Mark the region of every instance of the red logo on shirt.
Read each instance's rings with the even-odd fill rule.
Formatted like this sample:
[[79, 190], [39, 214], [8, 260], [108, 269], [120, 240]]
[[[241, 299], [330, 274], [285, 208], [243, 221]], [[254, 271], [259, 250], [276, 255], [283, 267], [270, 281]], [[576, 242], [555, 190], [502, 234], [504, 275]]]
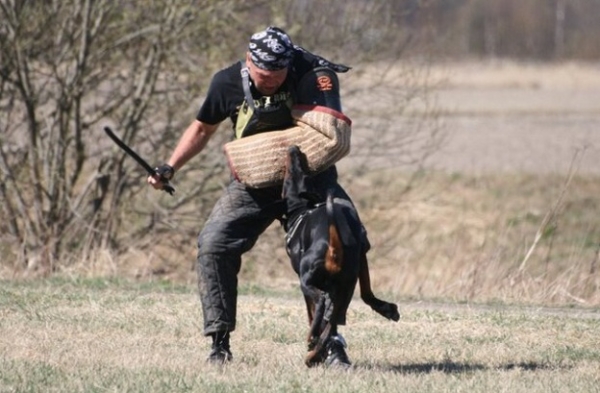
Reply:
[[321, 76], [317, 78], [317, 86], [318, 90], [323, 91], [329, 91], [333, 89], [333, 84], [329, 76]]

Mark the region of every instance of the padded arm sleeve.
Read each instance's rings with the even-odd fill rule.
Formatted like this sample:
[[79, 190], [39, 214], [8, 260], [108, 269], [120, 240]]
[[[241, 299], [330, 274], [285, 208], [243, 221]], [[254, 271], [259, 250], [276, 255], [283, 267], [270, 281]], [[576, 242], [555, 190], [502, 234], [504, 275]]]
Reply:
[[317, 67], [304, 75], [298, 84], [297, 93], [298, 104], [303, 105], [314, 105], [327, 107], [336, 111], [342, 112], [340, 94], [340, 87], [337, 75], [334, 71], [326, 67]]

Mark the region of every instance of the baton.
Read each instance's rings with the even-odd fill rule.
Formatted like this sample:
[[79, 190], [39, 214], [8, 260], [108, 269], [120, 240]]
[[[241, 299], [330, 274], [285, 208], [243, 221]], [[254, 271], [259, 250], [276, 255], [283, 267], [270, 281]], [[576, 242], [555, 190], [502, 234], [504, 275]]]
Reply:
[[127, 145], [114, 133], [110, 127], [106, 126], [105, 125], [104, 130], [109, 137], [123, 150], [130, 156], [140, 165], [145, 169], [147, 173], [151, 176], [159, 175], [160, 179], [163, 184], [162, 189], [172, 195], [174, 194], [175, 190], [171, 185], [167, 179], [161, 175], [133, 150]]

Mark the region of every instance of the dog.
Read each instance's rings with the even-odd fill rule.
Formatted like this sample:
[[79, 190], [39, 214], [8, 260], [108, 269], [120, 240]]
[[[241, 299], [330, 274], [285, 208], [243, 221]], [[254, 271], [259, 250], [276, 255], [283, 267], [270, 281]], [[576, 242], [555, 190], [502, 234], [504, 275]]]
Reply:
[[330, 190], [325, 197], [317, 194], [311, 186], [311, 177], [307, 169], [306, 158], [297, 146], [290, 146], [287, 152], [284, 180], [282, 190], [282, 198], [285, 202], [285, 223], [287, 251], [293, 268], [299, 277], [301, 289], [306, 303], [309, 324], [308, 345], [308, 353], [305, 358], [305, 364], [310, 367], [323, 362], [326, 356], [326, 343], [337, 335], [337, 326], [345, 323], [345, 315], [352, 298], [358, 280], [362, 300], [383, 317], [397, 322], [400, 317], [397, 305], [378, 299], [372, 292], [365, 247], [361, 239], [363, 229], [356, 210], [351, 204], [335, 199]]

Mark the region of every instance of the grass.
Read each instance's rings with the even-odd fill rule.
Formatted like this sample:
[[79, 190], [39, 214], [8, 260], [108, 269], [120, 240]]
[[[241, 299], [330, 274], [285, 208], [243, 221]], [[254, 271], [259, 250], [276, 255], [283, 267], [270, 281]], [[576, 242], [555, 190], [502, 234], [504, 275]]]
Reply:
[[[600, 184], [596, 175], [574, 176], [564, 194], [565, 175], [491, 174], [480, 176], [459, 174], [429, 173], [412, 192], [402, 195], [393, 192], [402, 180], [392, 171], [354, 185], [352, 191], [369, 190], [368, 202], [360, 205], [373, 247], [370, 255], [377, 273], [374, 278], [376, 288], [388, 288], [395, 294], [420, 298], [439, 297], [462, 301], [547, 304], [577, 304], [595, 307], [599, 305], [598, 249], [600, 233], [596, 220], [600, 206], [595, 195], [600, 192]], [[532, 248], [537, 231], [541, 229], [541, 240]], [[532, 252], [526, 264], [522, 263], [530, 248]], [[545, 217], [551, 213], [551, 217], [543, 227]]]
[[[600, 211], [600, 182], [596, 174], [574, 175], [563, 198], [560, 193], [565, 183], [565, 175], [501, 174], [474, 175], [428, 172], [408, 193], [397, 193], [406, 186], [407, 177], [395, 171], [380, 171], [346, 182], [348, 193], [353, 194], [373, 246], [369, 254], [373, 286], [379, 293], [421, 300], [435, 299], [452, 302], [519, 304], [600, 307], [600, 227], [596, 221]], [[99, 286], [105, 277], [125, 277], [152, 280], [164, 278], [162, 286], [194, 286], [196, 275], [192, 269], [196, 252], [195, 238], [176, 238], [179, 234], [174, 232], [161, 238], [163, 249], [159, 250], [150, 245], [130, 245], [130, 253], [117, 256], [106, 250], [96, 253], [93, 258], [66, 267], [61, 271], [64, 276], [97, 278]], [[275, 222], [245, 257], [240, 274], [240, 282], [258, 295], [295, 288], [298, 282], [283, 248], [283, 230]], [[0, 264], [0, 278], [19, 277], [31, 272], [12, 272], [9, 266]], [[543, 229], [544, 217], [554, 209], [555, 213]], [[536, 235], [541, 228], [541, 238], [532, 249]], [[167, 249], [165, 243], [176, 245], [176, 249]], [[522, 263], [531, 248], [531, 256]], [[195, 227], [202, 225], [199, 221], [191, 224]]]
[[382, 319], [358, 300], [351, 305], [347, 326], [342, 328], [355, 366], [348, 372], [319, 367], [308, 370], [303, 364], [306, 316], [298, 289], [266, 293], [243, 287], [239, 302], [238, 328], [231, 338], [236, 362], [220, 369], [204, 362], [209, 343], [202, 335], [199, 303], [193, 287], [155, 282], [142, 283], [122, 280], [52, 278], [48, 280], [3, 281], [0, 293], [0, 392], [7, 392], [419, 392], [502, 392], [597, 392], [599, 384], [600, 349], [597, 344], [600, 333], [599, 313], [577, 308], [537, 308], [401, 302], [403, 315], [400, 322], [394, 323]]

